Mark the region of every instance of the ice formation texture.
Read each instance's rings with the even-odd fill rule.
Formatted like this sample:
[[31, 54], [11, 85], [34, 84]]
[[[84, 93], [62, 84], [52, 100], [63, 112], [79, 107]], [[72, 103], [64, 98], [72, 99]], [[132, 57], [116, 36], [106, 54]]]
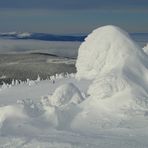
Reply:
[[111, 71], [118, 69], [122, 69], [127, 66], [127, 67], [134, 66], [135, 69], [139, 68], [144, 59], [144, 55], [141, 50], [139, 46], [131, 39], [127, 32], [124, 31], [118, 27], [109, 25], [110, 26], [104, 26], [97, 29], [90, 33], [83, 43], [80, 46], [78, 54], [78, 58], [76, 64], [77, 72], [77, 76], [81, 78], [85, 78], [92, 79], [99, 75], [103, 75]]
[[72, 83], [67, 83], [69, 84], [64, 84], [58, 87], [55, 91], [50, 99], [51, 105], [54, 106], [58, 106], [56, 107], [66, 105], [73, 103], [74, 104], [78, 104], [82, 102], [84, 100], [79, 89]]
[[[86, 38], [84, 43], [82, 43], [79, 49], [79, 53], [78, 58], [76, 63], [77, 71], [77, 78], [81, 79], [92, 80], [92, 84], [90, 84], [87, 92], [88, 96], [87, 101], [83, 105], [83, 110], [78, 116], [78, 120], [82, 119], [84, 115], [83, 111], [89, 110], [93, 115], [92, 117], [89, 113], [82, 121], [89, 124], [89, 121], [95, 121], [99, 120], [99, 124], [102, 126], [105, 123], [101, 123], [103, 118], [102, 116], [106, 117], [110, 121], [112, 126], [115, 125], [115, 121], [119, 120], [118, 125], [125, 116], [129, 116], [133, 113], [134, 115], [138, 111], [145, 115], [145, 111], [148, 110], [148, 60], [147, 56], [144, 52], [130, 37], [127, 32], [124, 31], [118, 27], [114, 26], [105, 26], [99, 28], [95, 30]], [[95, 113], [97, 108], [97, 115]], [[76, 120], [76, 124], [78, 123]]]

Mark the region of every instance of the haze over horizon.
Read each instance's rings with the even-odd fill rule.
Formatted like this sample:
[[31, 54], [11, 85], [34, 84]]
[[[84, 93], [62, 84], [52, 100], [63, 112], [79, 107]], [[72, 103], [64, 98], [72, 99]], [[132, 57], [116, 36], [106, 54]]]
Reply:
[[148, 0], [109, 0], [111, 1], [105, 0], [72, 0], [25, 0], [27, 1], [19, 0], [0, 0], [0, 21], [1, 19], [0, 28], [0, 32], [9, 32], [13, 31], [22, 32], [38, 32], [60, 34], [68, 34], [72, 33], [79, 34], [86, 34], [90, 32], [94, 29], [101, 26], [110, 24], [112, 25], [116, 25], [130, 32], [148, 32]]

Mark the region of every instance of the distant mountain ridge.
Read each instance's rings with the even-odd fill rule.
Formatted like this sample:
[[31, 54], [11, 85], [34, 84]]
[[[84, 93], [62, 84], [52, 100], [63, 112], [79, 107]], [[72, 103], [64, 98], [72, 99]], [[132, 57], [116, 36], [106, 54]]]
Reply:
[[13, 32], [10, 32], [6, 33], [0, 33], [0, 37], [2, 38], [17, 39], [32, 39], [37, 40], [52, 41], [79, 41], [81, 42], [85, 40], [83, 39], [87, 36], [81, 35], [83, 36], [79, 35], [59, 35], [44, 33], [31, 33], [27, 32], [21, 33]]
[[[4, 33], [0, 33], [0, 38], [11, 39], [25, 39], [23, 40], [28, 39], [38, 40], [47, 41], [70, 41], [83, 42], [84, 40], [87, 36], [87, 34], [85, 35], [60, 35], [56, 34], [44, 33], [36, 33], [24, 32], [18, 33], [20, 32], [8, 32]], [[148, 33], [130, 33], [130, 34], [135, 41], [142, 42], [148, 41]]]

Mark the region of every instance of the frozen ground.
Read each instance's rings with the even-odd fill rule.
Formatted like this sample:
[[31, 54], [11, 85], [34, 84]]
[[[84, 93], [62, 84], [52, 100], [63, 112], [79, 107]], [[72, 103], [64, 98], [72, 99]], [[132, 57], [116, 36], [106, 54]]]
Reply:
[[39, 147], [44, 148], [48, 147], [53, 148], [99, 148], [148, 148], [148, 142], [147, 140], [148, 136], [148, 59], [146, 54], [130, 37], [126, 32], [119, 28], [114, 26], [104, 26], [93, 31], [85, 40], [80, 47], [78, 57], [76, 64], [77, 72], [76, 74], [72, 74], [51, 76], [49, 80], [40, 81], [40, 78], [34, 81], [28, 80], [19, 84], [17, 81], [13, 81], [11, 85], [4, 84], [1, 86], [0, 97], [0, 147], [4, 148], [13, 147], [22, 147], [26, 148]]

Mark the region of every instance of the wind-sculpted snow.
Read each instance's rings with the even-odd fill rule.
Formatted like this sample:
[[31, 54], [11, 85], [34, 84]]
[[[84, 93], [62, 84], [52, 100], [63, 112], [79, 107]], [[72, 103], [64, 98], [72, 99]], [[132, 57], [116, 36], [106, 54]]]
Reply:
[[123, 91], [130, 86], [127, 85], [129, 85], [127, 81], [123, 78], [117, 75], [113, 72], [108, 74], [107, 74], [103, 76], [98, 77], [94, 80], [92, 85], [90, 85], [90, 87], [88, 91], [88, 93], [92, 95], [93, 96], [97, 97], [98, 99], [102, 99], [110, 97], [119, 92]]
[[51, 105], [54, 106], [58, 106], [56, 107], [66, 105], [73, 103], [71, 104], [78, 104], [82, 102], [83, 100], [83, 98], [80, 91], [79, 90], [74, 84], [70, 83], [69, 84], [65, 84], [57, 88], [51, 97], [49, 101], [51, 101]]
[[[117, 27], [111, 26], [106, 26], [97, 29], [91, 34], [87, 37], [84, 43], [80, 46], [79, 51], [78, 59], [76, 64], [77, 70], [77, 77], [80, 79], [92, 79], [93, 81], [89, 88], [87, 92], [89, 95], [87, 102], [80, 116], [78, 114], [78, 119], [82, 119], [84, 115], [83, 111], [87, 108], [87, 110], [91, 110], [92, 114], [95, 113], [94, 108], [98, 108], [98, 113], [93, 117], [88, 114], [82, 121], [82, 125], [90, 121], [99, 120], [93, 128], [100, 127], [104, 126], [104, 122], [102, 123], [104, 116], [108, 122], [107, 127], [122, 126], [122, 122], [129, 114], [133, 113], [134, 115], [135, 110], [140, 111], [143, 116], [148, 109], [148, 59], [146, 55], [140, 47], [129, 37], [128, 33]], [[92, 128], [92, 124], [89, 124], [87, 129]], [[109, 111], [112, 115], [107, 115]], [[114, 122], [115, 119], [118, 122]]]
[[77, 73], [78, 77], [89, 78], [89, 79], [94, 78], [98, 75], [102, 75], [114, 69], [120, 68], [121, 69], [129, 64], [131, 64], [137, 61], [138, 63], [139, 57], [141, 61], [144, 57], [144, 56], [138, 45], [129, 37], [128, 33], [117, 27], [111, 26], [107, 26], [96, 29], [92, 32], [85, 40], [80, 46], [76, 65], [77, 69]]
[[38, 76], [38, 79], [34, 81], [28, 79], [26, 82], [21, 82], [13, 81], [11, 85], [3, 84], [0, 92], [1, 104], [5, 104], [0, 109], [0, 134], [5, 137], [0, 136], [0, 146], [5, 147], [13, 144], [17, 147], [52, 147], [91, 148], [120, 148], [148, 148], [148, 141], [147, 143], [148, 133], [148, 58], [144, 51], [129, 37], [128, 33], [117, 27], [113, 26], [105, 26], [100, 28], [99, 28], [89, 35], [79, 49], [79, 53], [76, 65], [77, 69], [77, 74], [72, 74], [51, 76], [49, 80], [41, 80]]
[[144, 47], [143, 49], [146, 54], [148, 55], [148, 42]]

